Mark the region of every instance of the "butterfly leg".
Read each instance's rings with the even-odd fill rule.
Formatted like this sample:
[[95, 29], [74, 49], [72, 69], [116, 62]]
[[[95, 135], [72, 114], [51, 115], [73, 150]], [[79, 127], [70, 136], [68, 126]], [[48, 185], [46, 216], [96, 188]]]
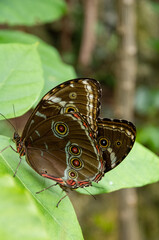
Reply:
[[49, 186], [35, 193], [38, 194], [52, 187], [57, 185], [59, 183], [55, 183], [55, 184]]
[[20, 160], [14, 174], [13, 177], [15, 177], [18, 169], [21, 163], [22, 159], [20, 156]]
[[[1, 150], [0, 153], [1, 153], [5, 150], [9, 148], [10, 148], [15, 152], [17, 153], [17, 149], [16, 151], [11, 145], [8, 145], [8, 146]], [[22, 160], [21, 156], [20, 159], [20, 160], [18, 165], [13, 176], [14, 177], [15, 177], [20, 164]]]
[[0, 153], [1, 153], [5, 150], [9, 148], [10, 148], [17, 153], [17, 149], [16, 151], [11, 145], [8, 145], [8, 146], [1, 150]]
[[96, 197], [92, 194], [85, 188], [83, 189], [96, 200]]
[[56, 205], [57, 209], [60, 203], [67, 195], [67, 192], [66, 195], [65, 195], [60, 199]]

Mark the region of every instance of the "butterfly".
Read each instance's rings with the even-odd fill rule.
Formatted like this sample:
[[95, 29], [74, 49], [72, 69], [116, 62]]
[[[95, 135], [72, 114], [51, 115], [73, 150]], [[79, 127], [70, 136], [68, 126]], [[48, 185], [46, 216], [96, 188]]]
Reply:
[[13, 139], [16, 144], [16, 149], [19, 154], [20, 158], [25, 155], [27, 163], [40, 175], [53, 180], [63, 188], [78, 189], [76, 188], [91, 186], [93, 181], [98, 182], [103, 177], [105, 173], [116, 167], [127, 155], [132, 148], [135, 140], [136, 132], [135, 126], [131, 122], [116, 119], [112, 120], [107, 118], [101, 119], [99, 117], [100, 109], [101, 87], [98, 81], [88, 78], [80, 78], [67, 81], [50, 90], [41, 100], [32, 113], [25, 126], [21, 136], [15, 131]]

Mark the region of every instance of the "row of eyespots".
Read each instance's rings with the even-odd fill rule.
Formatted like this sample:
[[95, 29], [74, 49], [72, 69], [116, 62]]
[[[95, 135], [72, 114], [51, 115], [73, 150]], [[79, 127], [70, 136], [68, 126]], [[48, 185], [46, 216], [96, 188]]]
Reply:
[[[70, 169], [68, 170], [68, 174], [70, 178], [74, 179], [77, 178], [78, 175], [76, 171], [74, 170], [78, 170], [82, 168], [83, 167], [83, 163], [81, 159], [79, 158], [82, 152], [81, 148], [77, 145], [75, 144], [73, 144], [68, 147], [68, 150], [71, 155], [70, 159], [69, 160]], [[52, 124], [51, 128], [53, 132], [56, 137], [61, 138], [65, 137], [69, 133], [69, 129], [66, 123], [62, 122], [52, 122]]]
[[68, 150], [71, 155], [70, 159], [69, 160], [69, 164], [71, 168], [68, 170], [68, 174], [70, 178], [74, 179], [78, 177], [78, 175], [77, 171], [83, 168], [83, 162], [80, 158], [82, 151], [82, 150], [79, 146], [75, 144], [71, 144], [68, 148]]
[[108, 147], [109, 147], [110, 143], [110, 142], [107, 138], [103, 137], [100, 137], [98, 140], [99, 146], [105, 149]]
[[[104, 137], [100, 137], [98, 140], [99, 145], [102, 149], [102, 151], [105, 151], [111, 144], [110, 140], [108, 140], [108, 139]], [[118, 141], [115, 141], [116, 146], [119, 147], [120, 147], [122, 143], [120, 140], [116, 140]]]
[[[82, 155], [81, 154], [81, 148], [80, 148], [76, 145], [72, 145], [70, 146], [69, 147], [69, 153], [74, 156], [72, 157], [70, 158], [69, 161], [71, 168], [74, 168], [68, 171], [70, 172], [68, 173], [71, 178], [76, 178], [77, 176], [77, 175], [76, 171], [72, 170], [74, 169], [78, 170], [82, 168], [83, 166], [83, 162], [77, 157], [73, 157], [76, 156]], [[65, 123], [59, 122], [58, 122], [53, 125], [54, 127], [54, 132], [55, 136], [60, 137], [58, 138], [65, 137], [68, 133], [68, 127]]]

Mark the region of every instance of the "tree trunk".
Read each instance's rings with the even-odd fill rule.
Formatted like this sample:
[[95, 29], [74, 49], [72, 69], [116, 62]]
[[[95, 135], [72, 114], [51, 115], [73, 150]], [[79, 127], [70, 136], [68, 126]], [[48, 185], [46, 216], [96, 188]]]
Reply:
[[[61, 54], [66, 53], [64, 52], [68, 52], [72, 50], [72, 33], [73, 29], [70, 17], [70, 14], [67, 14], [67, 15], [63, 17], [62, 22], [61, 36], [60, 37], [61, 46], [60, 50]], [[67, 8], [69, 12], [73, 12], [72, 11], [73, 6], [72, 1], [68, 0], [66, 0], [67, 4]]]
[[[118, 0], [118, 25], [119, 43], [119, 47], [117, 55], [116, 73], [116, 77], [117, 81], [115, 93], [115, 115], [120, 118], [124, 118], [129, 120], [133, 120], [134, 99], [134, 95], [136, 78], [136, 67], [137, 63], [136, 56], [137, 49], [136, 42], [136, 32], [135, 34], [136, 26], [136, 19], [135, 0]], [[139, 230], [137, 212], [137, 194], [135, 189], [125, 189], [118, 192], [119, 212], [119, 240], [139, 240]]]
[[97, 18], [97, 8], [98, 0], [85, 0], [84, 2], [83, 0], [84, 7], [84, 11], [85, 17], [84, 22], [84, 26], [82, 38], [81, 47], [80, 49], [78, 62], [80, 66], [87, 67], [91, 62], [92, 54], [95, 44], [95, 39], [96, 35], [95, 33], [95, 29]]

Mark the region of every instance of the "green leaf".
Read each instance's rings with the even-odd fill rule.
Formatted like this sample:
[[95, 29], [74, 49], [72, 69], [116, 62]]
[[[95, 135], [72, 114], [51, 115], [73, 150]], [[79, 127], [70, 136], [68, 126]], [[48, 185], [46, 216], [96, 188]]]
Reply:
[[149, 44], [152, 48], [152, 50], [153, 48], [158, 55], [159, 49], [159, 39], [151, 38], [151, 40], [150, 38], [148, 42]]
[[153, 151], [156, 152], [158, 152], [159, 148], [159, 127], [154, 125], [148, 124], [142, 124], [142, 128], [140, 129], [138, 129], [137, 140], [148, 147]]
[[54, 87], [62, 82], [76, 77], [75, 71], [74, 71], [73, 67], [63, 63], [61, 59], [59, 54], [56, 49], [43, 42], [43, 41], [36, 37], [32, 35], [23, 33], [18, 31], [9, 31], [3, 30], [5, 31], [0, 31], [0, 43], [17, 43], [32, 44], [38, 42], [39, 42], [38, 49], [39, 54], [41, 59], [43, 70], [44, 71], [45, 85], [41, 95], [41, 97], [47, 92]]
[[152, 5], [150, 5], [154, 11], [154, 12], [159, 13], [159, 3], [155, 2], [152, 2], [151, 0], [150, 4]]
[[30, 195], [26, 190], [19, 187], [15, 182], [13, 178], [8, 174], [4, 174], [0, 176], [0, 185], [1, 189], [0, 194], [0, 236], [3, 236], [3, 240], [8, 240], [10, 239], [15, 240], [19, 239], [28, 240], [28, 239], [33, 240], [51, 240], [51, 238], [47, 232], [43, 222], [43, 218], [42, 214], [38, 209], [34, 201]]
[[[105, 174], [105, 175], [99, 183], [94, 183], [93, 186], [88, 189], [91, 194], [98, 194], [110, 192], [124, 188], [140, 187], [141, 186], [159, 181], [159, 157], [149, 150], [143, 146], [138, 143], [135, 143], [134, 147], [124, 161], [120, 164], [114, 169]], [[87, 192], [83, 189], [78, 189], [79, 193], [87, 194]]]
[[29, 0], [25, 1], [17, 0], [1, 0], [0, 3], [0, 23], [2, 24], [15, 25], [26, 25], [31, 26], [37, 24], [41, 24], [57, 20], [58, 19], [66, 13], [66, 5], [64, 1], [62, 0], [33, 0], [35, 1]]
[[6, 118], [12, 117], [14, 116], [13, 107], [14, 106], [16, 112], [16, 116], [24, 114], [37, 100], [39, 96], [43, 86], [42, 69], [41, 63], [37, 49], [37, 44], [28, 45], [20, 44], [0, 44], [0, 64], [1, 68], [0, 75], [0, 99], [1, 107], [0, 112], [5, 115]]
[[[80, 227], [77, 220], [74, 210], [70, 202], [68, 197], [62, 200], [58, 208], [56, 208], [56, 204], [64, 194], [58, 185], [38, 194], [36, 192], [54, 183], [53, 181], [43, 178], [30, 168], [24, 159], [22, 161], [15, 178], [10, 178], [15, 170], [19, 161], [18, 156], [12, 149], [3, 150], [0, 160], [0, 188], [4, 190], [0, 193], [0, 209], [5, 205], [5, 209], [1, 215], [0, 213], [0, 224], [2, 221], [7, 222], [6, 227], [2, 229], [0, 225], [0, 234], [3, 229], [4, 233], [0, 235], [3, 236], [7, 235], [6, 240], [13, 239], [23, 239], [23, 234], [25, 239], [46, 239], [62, 239], [67, 240], [83, 239]], [[0, 143], [1, 149], [12, 143], [8, 138], [0, 135]], [[42, 236], [38, 238], [41, 232]], [[22, 210], [24, 205], [24, 213]], [[39, 221], [36, 221], [37, 217]]]
[[136, 92], [135, 103], [136, 110], [138, 113], [138, 114], [142, 115], [146, 114], [151, 116], [151, 117], [155, 116], [158, 112], [159, 108], [159, 87], [157, 86], [154, 88], [148, 88], [144, 86], [139, 86]]

